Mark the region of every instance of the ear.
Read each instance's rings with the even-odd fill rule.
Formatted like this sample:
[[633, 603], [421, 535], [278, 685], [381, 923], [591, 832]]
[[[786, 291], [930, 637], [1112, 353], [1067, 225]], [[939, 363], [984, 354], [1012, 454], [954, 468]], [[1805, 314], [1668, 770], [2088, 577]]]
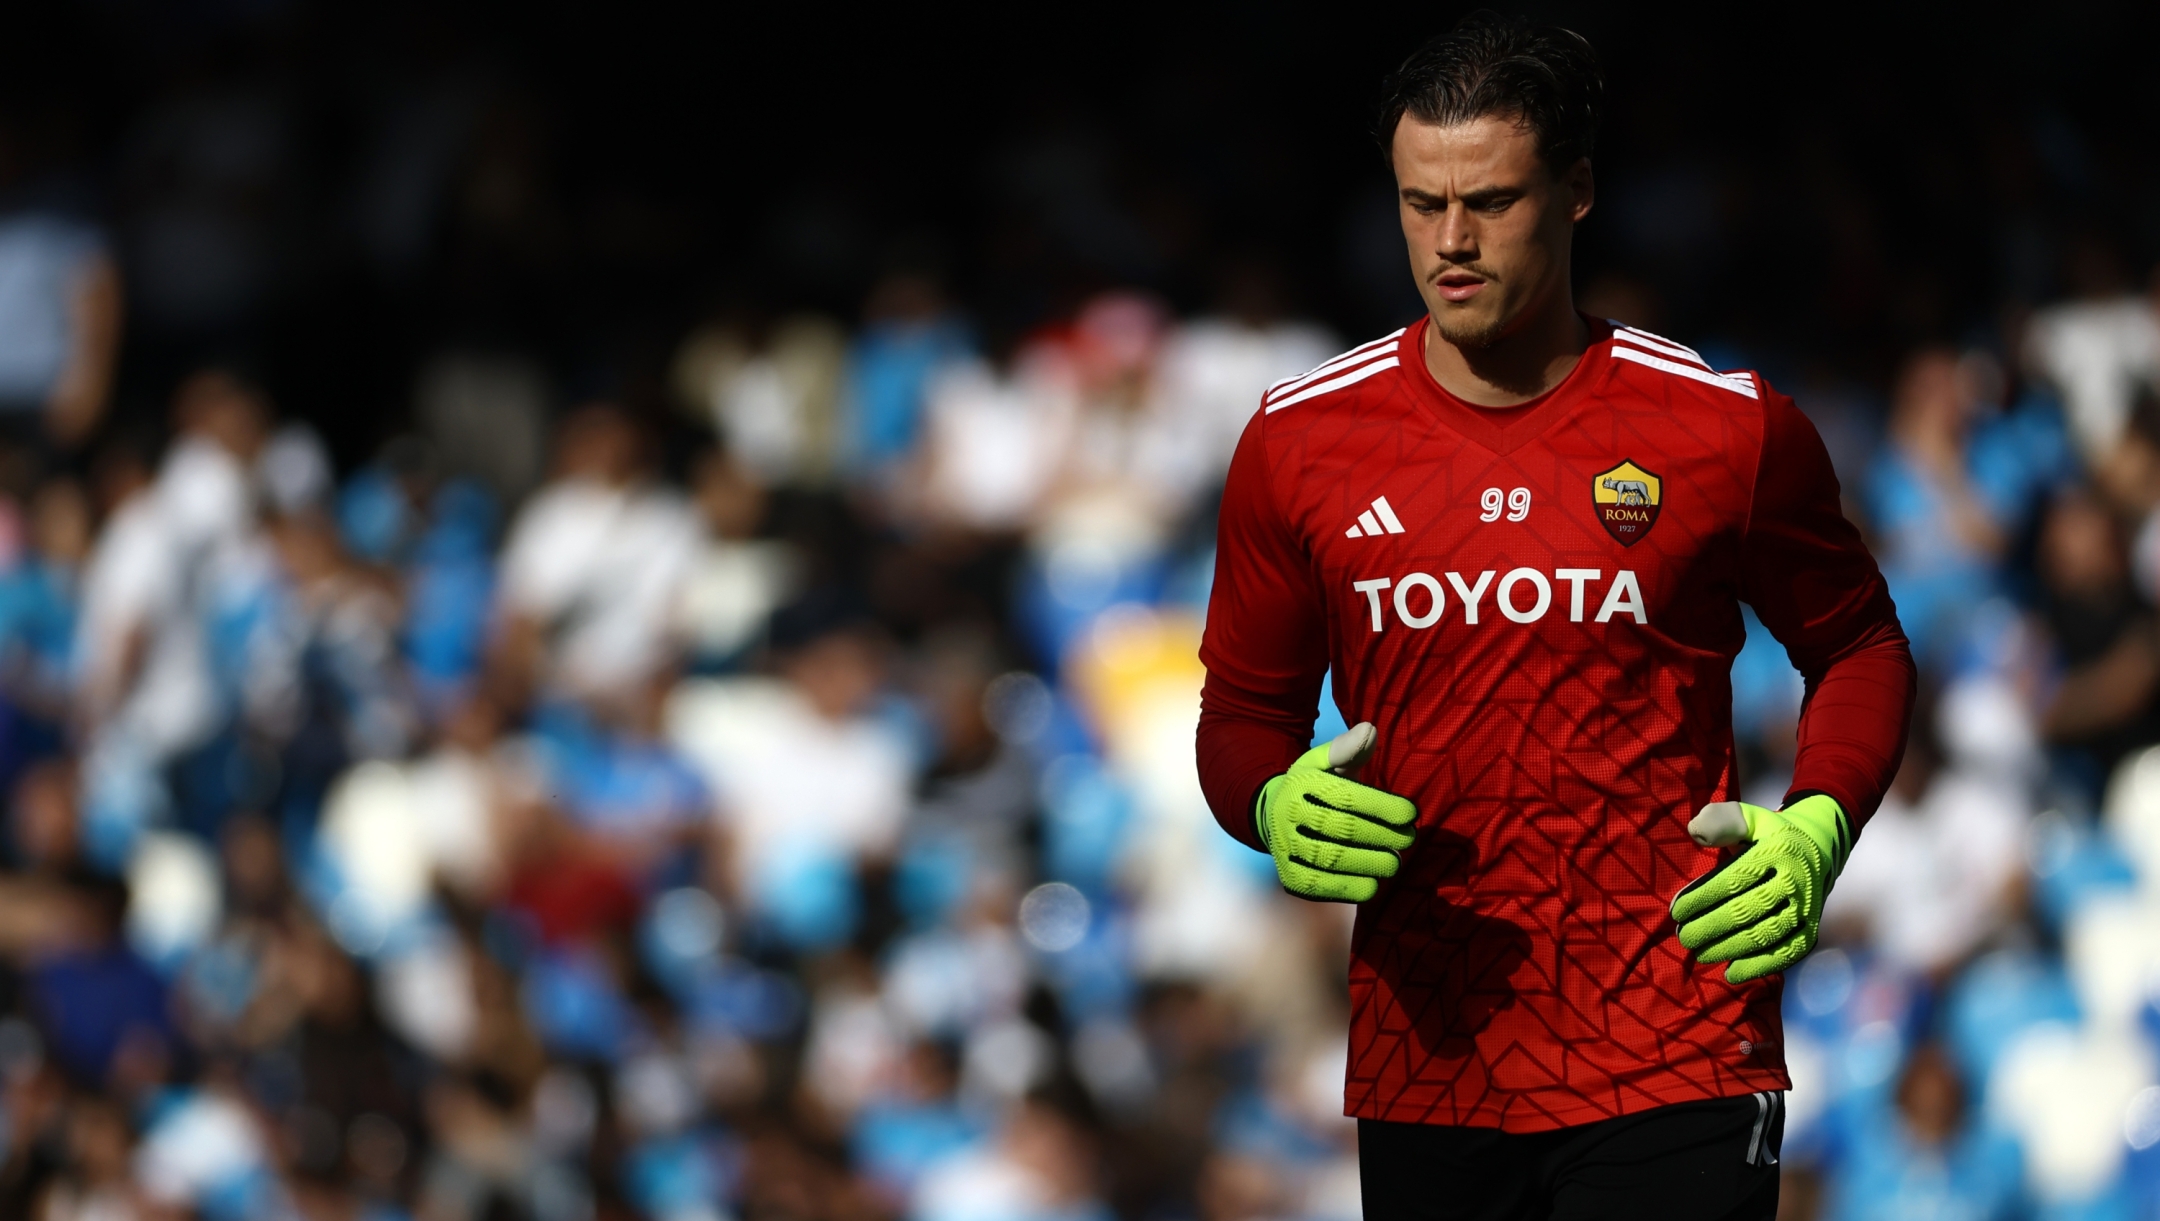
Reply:
[[1563, 186], [1570, 200], [1570, 219], [1578, 223], [1585, 219], [1592, 209], [1595, 198], [1595, 183], [1591, 163], [1588, 157], [1578, 159], [1562, 176]]

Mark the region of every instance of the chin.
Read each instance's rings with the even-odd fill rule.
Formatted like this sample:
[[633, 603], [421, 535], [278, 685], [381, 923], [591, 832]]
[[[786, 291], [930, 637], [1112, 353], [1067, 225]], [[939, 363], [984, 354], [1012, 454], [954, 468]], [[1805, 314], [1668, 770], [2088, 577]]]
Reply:
[[1434, 325], [1443, 339], [1459, 348], [1481, 349], [1489, 347], [1501, 337], [1506, 329], [1506, 320], [1482, 313], [1476, 316], [1466, 316], [1451, 312], [1434, 315]]

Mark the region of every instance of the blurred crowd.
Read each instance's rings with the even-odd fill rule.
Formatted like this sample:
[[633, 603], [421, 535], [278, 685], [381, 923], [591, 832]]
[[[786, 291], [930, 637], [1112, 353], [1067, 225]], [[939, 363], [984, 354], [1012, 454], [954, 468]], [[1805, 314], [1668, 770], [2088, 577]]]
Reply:
[[[1866, 829], [1825, 910], [1825, 944], [1786, 981], [1787, 1057], [1794, 1079], [1784, 1164], [1795, 1205], [1827, 1217], [2135, 1217], [2160, 1205], [2160, 1109], [2154, 1038], [2160, 1037], [2160, 854], [2160, 673], [2153, 610], [2160, 587], [2160, 401], [2154, 398], [2160, 288], [2065, 303], [2010, 318], [1964, 345], [1923, 346], [1903, 358], [1879, 413], [1833, 395], [1801, 398], [1833, 447], [1850, 515], [1871, 537], [1924, 677], [1910, 744], [1891, 793]], [[1749, 644], [1734, 668], [1735, 714], [1748, 799], [1774, 803], [1785, 791], [1802, 688], [1775, 643], [1751, 616]]]
[[[114, 424], [70, 461], [50, 407], [16, 414], [0, 596], [8, 871], [0, 885], [6, 1213], [46, 1218], [912, 1217], [932, 1221], [1192, 1211], [1212, 1217], [1355, 1214], [1353, 1127], [1339, 1116], [1347, 913], [1274, 895], [1270, 864], [1220, 835], [1200, 798], [1191, 760], [1213, 491], [1259, 391], [1328, 357], [1329, 334], [1278, 318], [1263, 276], [1230, 281], [1222, 314], [1179, 321], [1148, 294], [1114, 291], [993, 355], [927, 277], [900, 274], [878, 286], [853, 334], [821, 317], [716, 318], [689, 331], [670, 362], [671, 416], [597, 397], [551, 414], [536, 366], [448, 355], [421, 375], [415, 427], [340, 479], [322, 440], [238, 367], [204, 366], [179, 380], [161, 429]], [[45, 300], [59, 330], [101, 255], [91, 236], [55, 251]], [[45, 404], [64, 359], [24, 398]]]
[[[1288, 119], [1196, 133], [1188, 98], [1115, 135], [1049, 108], [944, 192], [989, 200], [963, 236], [878, 256], [844, 190], [791, 196], [732, 254], [627, 158], [560, 167], [581, 117], [419, 18], [379, 65], [296, 80], [311, 50], [181, 45], [158, 85], [85, 146], [43, 101], [0, 100], [0, 1215], [49, 1221], [1236, 1220], [1357, 1217], [1355, 1125], [1341, 1117], [1349, 910], [1283, 897], [1269, 862], [1220, 834], [1191, 760], [1218, 483], [1261, 390], [1415, 315], [1392, 212], [1374, 166], [1342, 174], [1351, 202], [1254, 182]], [[1934, 135], [1888, 187], [1821, 117], [1798, 119], [1777, 157], [1717, 156], [1690, 135], [1694, 100], [1638, 71], [1583, 248], [1583, 308], [1697, 344], [1718, 366], [1761, 368], [1820, 428], [1920, 657], [1924, 692], [1905, 765], [1829, 902], [1824, 946], [1786, 981], [1789, 1217], [2127, 1218], [2160, 1215], [2160, 283], [2138, 280], [2140, 219], [2110, 212], [2154, 167], [2052, 111], [1970, 121], [1976, 152]], [[1789, 774], [1801, 681], [1753, 618], [1733, 686], [1744, 795], [1774, 805]], [[1972, 206], [1905, 219], [1969, 170]], [[693, 302], [678, 259], [722, 286]], [[735, 179], [705, 202], [740, 220]], [[600, 144], [640, 130], [611, 111]]]

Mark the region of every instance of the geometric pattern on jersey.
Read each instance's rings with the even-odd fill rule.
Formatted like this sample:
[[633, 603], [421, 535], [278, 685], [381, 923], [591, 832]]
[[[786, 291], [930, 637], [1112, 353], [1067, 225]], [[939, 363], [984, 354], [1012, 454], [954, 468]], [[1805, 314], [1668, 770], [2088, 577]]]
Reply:
[[[1362, 1118], [1542, 1131], [1671, 1103], [1786, 1089], [1777, 977], [1735, 987], [1682, 950], [1666, 912], [1673, 893], [1718, 860], [1687, 837], [1686, 822], [1703, 804], [1735, 797], [1729, 668], [1743, 641], [1743, 593], [1799, 660], [1859, 638], [1888, 604], [1872, 559], [1840, 515], [1826, 458], [1820, 483], [1795, 506], [1754, 504], [1760, 464], [1817, 461], [1815, 453], [1764, 453], [1768, 412], [1798, 412], [1751, 374], [1716, 372], [1685, 346], [1626, 327], [1602, 335], [1558, 388], [1527, 406], [1487, 413], [1448, 397], [1424, 368], [1422, 321], [1270, 388], [1231, 469], [1204, 655], [1210, 669], [1253, 691], [1332, 677], [1342, 715], [1378, 725], [1381, 744], [1359, 779], [1414, 801], [1420, 825], [1398, 873], [1356, 916], [1350, 979], [1353, 1013], [1345, 1111]], [[1599, 514], [1624, 507], [1639, 529], [1625, 542]], [[1300, 642], [1324, 632], [1325, 658]]]

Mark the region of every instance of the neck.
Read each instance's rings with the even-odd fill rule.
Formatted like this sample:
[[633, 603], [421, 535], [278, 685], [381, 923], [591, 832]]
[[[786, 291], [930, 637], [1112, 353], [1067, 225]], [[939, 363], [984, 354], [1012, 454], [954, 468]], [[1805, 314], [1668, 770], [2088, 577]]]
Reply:
[[1439, 384], [1456, 397], [1476, 406], [1499, 408], [1518, 405], [1546, 393], [1566, 378], [1590, 343], [1590, 329], [1573, 308], [1571, 293], [1564, 290], [1493, 342], [1481, 347], [1460, 346], [1443, 338], [1436, 323], [1424, 331], [1424, 356], [1428, 369]]

